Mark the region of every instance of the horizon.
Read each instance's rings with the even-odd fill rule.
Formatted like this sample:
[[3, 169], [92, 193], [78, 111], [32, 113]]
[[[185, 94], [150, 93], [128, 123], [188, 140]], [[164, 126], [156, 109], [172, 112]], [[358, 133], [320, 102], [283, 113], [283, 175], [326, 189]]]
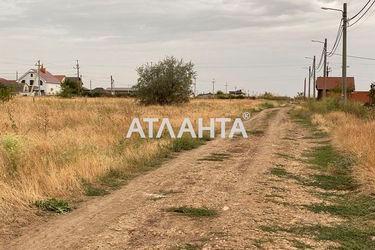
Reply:
[[[0, 43], [4, 49], [0, 61], [0, 77], [14, 80], [17, 70], [20, 76], [35, 65], [39, 59], [53, 75], [63, 74], [69, 76], [75, 76], [75, 61], [79, 59], [85, 86], [92, 80], [92, 86], [107, 88], [110, 84], [110, 75], [114, 76], [116, 87], [128, 87], [135, 84], [137, 79], [136, 68], [148, 62], [158, 62], [166, 56], [174, 56], [194, 63], [198, 74], [197, 85], [197, 93], [208, 92], [212, 89], [212, 79], [216, 80], [215, 89], [224, 91], [226, 82], [229, 90], [241, 89], [253, 95], [268, 92], [281, 95], [294, 96], [303, 90], [303, 81], [307, 74], [305, 68], [311, 63], [303, 57], [316, 55], [319, 59], [322, 47], [310, 40], [322, 40], [327, 36], [329, 50], [335, 38], [340, 18], [340, 13], [321, 11], [322, 6], [341, 8], [343, 2], [348, 2], [349, 16], [355, 15], [365, 1], [296, 1], [288, 0], [263, 2], [259, 0], [245, 1], [181, 1], [166, 1], [160, 2], [148, 0], [134, 2], [113, 0], [104, 2], [83, 0], [77, 3], [70, 0], [58, 4], [54, 1], [32, 0], [6, 1], [0, 9], [1, 34], [3, 38]], [[372, 11], [365, 20], [348, 31], [348, 55], [375, 58], [374, 52], [369, 52], [375, 36], [370, 27], [375, 24], [374, 11]], [[348, 58], [348, 76], [355, 77], [357, 90], [368, 90], [375, 79], [375, 62], [354, 58]], [[341, 56], [333, 56], [329, 58], [332, 69], [331, 76], [341, 76]], [[336, 53], [341, 54], [340, 46]]]

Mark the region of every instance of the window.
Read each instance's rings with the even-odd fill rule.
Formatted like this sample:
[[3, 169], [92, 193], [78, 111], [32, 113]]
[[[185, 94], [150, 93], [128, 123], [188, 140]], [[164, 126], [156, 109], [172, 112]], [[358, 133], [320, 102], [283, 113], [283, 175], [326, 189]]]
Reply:
[[30, 74], [31, 77], [33, 77], [33, 74]]
[[25, 80], [22, 80], [21, 83], [25, 83]]
[[40, 86], [43, 86], [43, 81], [40, 80]]
[[34, 84], [34, 80], [30, 80], [30, 85], [33, 85]]
[[51, 88], [50, 91], [53, 92], [54, 90], [55, 89]]

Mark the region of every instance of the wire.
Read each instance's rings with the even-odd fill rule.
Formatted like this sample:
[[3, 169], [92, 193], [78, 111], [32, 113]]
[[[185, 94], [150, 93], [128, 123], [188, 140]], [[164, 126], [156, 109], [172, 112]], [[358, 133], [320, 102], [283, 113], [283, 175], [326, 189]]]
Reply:
[[[355, 56], [349, 55], [346, 57], [358, 59], [367, 60], [375, 61], [375, 58], [371, 58], [367, 57]], [[342, 54], [335, 53], [332, 55], [338, 56], [342, 56]]]
[[351, 27], [358, 23], [370, 10], [374, 5], [375, 4], [375, 0], [372, 2], [372, 3], [364, 13], [353, 23], [348, 26], [349, 27]]
[[347, 20], [350, 21], [354, 19], [362, 13], [369, 4], [370, 4], [371, 0], [369, 0], [365, 5], [357, 14]]
[[327, 55], [329, 56], [327, 57], [331, 57], [336, 51], [341, 41], [343, 30], [342, 31], [343, 23], [343, 19], [341, 19], [335, 42], [331, 50]]

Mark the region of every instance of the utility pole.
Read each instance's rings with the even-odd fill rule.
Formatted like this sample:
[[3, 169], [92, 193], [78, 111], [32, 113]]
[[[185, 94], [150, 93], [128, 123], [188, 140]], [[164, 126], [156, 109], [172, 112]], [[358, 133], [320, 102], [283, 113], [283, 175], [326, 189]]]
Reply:
[[213, 88], [213, 96], [215, 96], [215, 79], [212, 80]]
[[41, 96], [41, 92], [40, 77], [40, 72], [41, 64], [39, 59], [36, 65], [37, 67], [37, 74], [36, 79], [38, 86], [38, 95]]
[[307, 81], [306, 77], [304, 80], [304, 97], [306, 100], [306, 89], [307, 85], [306, 87]]
[[18, 71], [16, 71], [16, 82], [18, 82], [19, 76]]
[[114, 96], [115, 95], [114, 88], [114, 80], [112, 74], [111, 77], [111, 95]]
[[311, 66], [309, 66], [309, 77], [308, 92], [308, 97], [310, 100], [311, 96]]
[[197, 80], [195, 76], [194, 81], [194, 96], [195, 98], [197, 94], [196, 90], [197, 84]]
[[342, 71], [342, 79], [343, 77], [342, 84], [342, 91], [344, 103], [348, 102], [347, 101], [347, 32], [348, 18], [347, 7], [347, 3], [344, 3], [343, 8], [343, 46]]
[[79, 95], [81, 94], [82, 82], [81, 84], [80, 73], [80, 69], [79, 60], [76, 60], [76, 66], [73, 68], [77, 70], [77, 81], [78, 93]]
[[90, 79], [90, 94], [92, 91], [92, 81]]
[[324, 44], [324, 67], [323, 71], [324, 83], [323, 98], [326, 97], [326, 92], [327, 88], [326, 83], [326, 79], [328, 76], [326, 69], [327, 67], [327, 57], [328, 41], [326, 37]]
[[313, 96], [315, 100], [316, 98], [316, 56], [314, 56], [313, 59]]
[[226, 91], [225, 93], [228, 94], [228, 84], [227, 81], [225, 85]]

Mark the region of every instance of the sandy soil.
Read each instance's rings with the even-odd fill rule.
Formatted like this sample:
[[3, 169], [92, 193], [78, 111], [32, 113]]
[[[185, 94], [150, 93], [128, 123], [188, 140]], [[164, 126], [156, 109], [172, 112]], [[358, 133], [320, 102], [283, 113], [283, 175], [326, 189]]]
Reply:
[[[262, 231], [261, 226], [284, 225], [297, 225], [318, 223], [325, 224], [334, 222], [339, 219], [330, 216], [311, 213], [301, 206], [315, 202], [319, 202], [306, 187], [300, 185], [292, 179], [284, 179], [270, 174], [270, 170], [277, 165], [283, 165], [289, 172], [302, 176], [310, 174], [308, 168], [296, 159], [301, 158], [303, 151], [313, 146], [312, 142], [305, 138], [308, 132], [291, 121], [287, 113], [289, 108], [278, 108], [263, 111], [246, 124], [249, 131], [258, 131], [248, 139], [237, 138], [230, 140], [215, 140], [195, 150], [182, 153], [159, 168], [133, 180], [129, 184], [107, 196], [99, 198], [83, 203], [72, 213], [54, 218], [45, 223], [27, 228], [21, 236], [5, 244], [4, 249], [190, 249], [255, 249], [261, 247], [267, 249], [291, 249], [295, 240], [323, 249], [329, 246], [329, 242], [320, 242], [307, 238], [296, 239], [286, 233]], [[219, 215], [209, 218], [192, 218], [168, 212], [167, 208], [185, 206], [199, 208], [204, 207], [217, 210]], [[219, 161], [207, 161], [214, 154], [225, 154], [230, 157]], [[286, 158], [280, 154], [288, 154], [294, 157]]]

